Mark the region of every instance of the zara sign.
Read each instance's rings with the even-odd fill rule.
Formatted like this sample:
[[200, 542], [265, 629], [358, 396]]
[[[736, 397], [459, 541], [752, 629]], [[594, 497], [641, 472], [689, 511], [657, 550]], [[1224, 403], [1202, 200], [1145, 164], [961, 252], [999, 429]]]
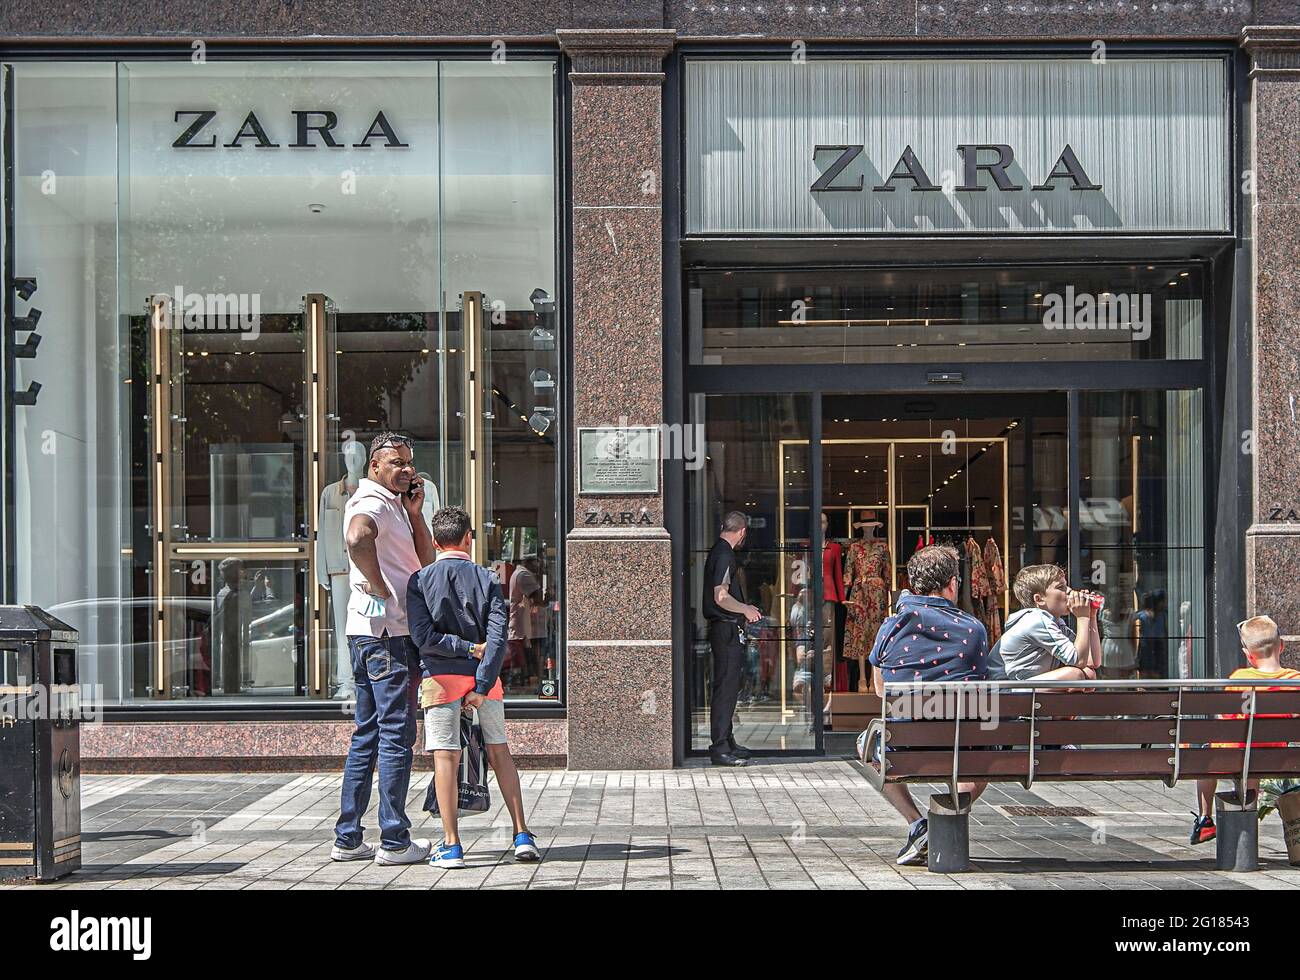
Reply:
[[[987, 171], [999, 192], [1023, 191], [1025, 187], [1008, 176], [1007, 171], [1014, 161], [1014, 150], [1008, 144], [961, 144], [956, 147], [964, 182], [951, 189], [961, 192], [980, 192], [989, 189], [978, 181], [979, 170]], [[864, 144], [847, 144], [831, 145], [820, 144], [814, 147], [814, 159], [823, 153], [833, 151], [838, 154], [834, 162], [809, 186], [811, 192], [860, 191], [864, 189], [864, 176], [858, 173], [856, 182], [836, 184], [836, 180], [865, 149]], [[1069, 180], [1075, 190], [1100, 191], [1102, 186], [1092, 181], [1084, 170], [1071, 146], [1066, 144], [1042, 182], [1033, 186], [1034, 191], [1053, 190], [1055, 180]], [[894, 180], [909, 180], [917, 191], [938, 191], [944, 188], [932, 181], [909, 144], [904, 150], [892, 170], [882, 183], [871, 187], [874, 192], [895, 192]]]
[[1217, 57], [1111, 57], [1103, 67], [1085, 57], [848, 59], [829, 55], [798, 62], [785, 59], [686, 58], [684, 72], [684, 231], [691, 235], [859, 235], [1144, 233], [1229, 234], [1236, 183], [1232, 165], [1227, 60]]
[[[291, 110], [294, 139], [288, 147], [313, 149], [319, 147], [343, 149], [348, 143], [339, 141], [334, 132], [339, 126], [339, 117], [335, 111], [326, 109]], [[205, 109], [176, 109], [173, 122], [186, 124], [171, 144], [173, 148], [214, 149], [219, 145], [218, 125], [214, 125], [218, 111]], [[280, 148], [283, 144], [274, 139], [255, 111], [248, 111], [228, 141], [219, 143], [224, 148], [241, 148], [246, 145], [256, 148]], [[367, 149], [374, 145], [390, 148], [406, 148], [410, 145], [399, 138], [384, 111], [379, 110], [365, 130], [353, 130], [360, 140], [349, 144], [355, 148]]]

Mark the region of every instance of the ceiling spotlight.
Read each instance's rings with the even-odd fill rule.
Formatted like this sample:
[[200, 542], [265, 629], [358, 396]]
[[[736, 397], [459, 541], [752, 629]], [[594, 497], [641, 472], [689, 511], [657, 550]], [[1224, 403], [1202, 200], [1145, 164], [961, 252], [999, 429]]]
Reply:
[[549, 429], [552, 423], [552, 417], [553, 409], [544, 407], [536, 408], [528, 421], [529, 426], [533, 429], [536, 434], [540, 436], [545, 434]]
[[42, 314], [42, 310], [32, 307], [26, 316], [13, 318], [11, 322], [14, 330], [34, 330], [41, 318]]
[[35, 277], [15, 277], [12, 281], [12, 286], [22, 300], [27, 301], [37, 290], [37, 281]]
[[309, 211], [314, 214], [321, 214], [325, 209], [325, 205], [317, 203], [313, 203], [307, 205]]
[[555, 303], [544, 288], [539, 287], [530, 292], [529, 301], [534, 309], [534, 313], [539, 316], [555, 312]]
[[31, 381], [26, 392], [15, 392], [11, 397], [13, 405], [35, 406], [38, 394], [42, 387], [39, 382]]

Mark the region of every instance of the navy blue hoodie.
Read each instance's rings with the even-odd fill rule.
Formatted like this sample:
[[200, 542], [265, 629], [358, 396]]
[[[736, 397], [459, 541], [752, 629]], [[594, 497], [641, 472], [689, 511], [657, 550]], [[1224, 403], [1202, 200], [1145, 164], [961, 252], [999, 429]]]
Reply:
[[871, 664], [881, 669], [884, 681], [889, 682], [982, 680], [987, 678], [988, 649], [987, 632], [982, 623], [943, 597], [916, 595], [904, 589], [895, 605], [896, 612], [885, 620], [878, 633], [869, 658]]
[[[445, 552], [436, 561], [412, 575], [407, 586], [407, 612], [410, 635], [419, 649], [423, 676], [454, 674], [475, 677], [475, 692], [486, 695], [497, 680], [505, 657], [508, 608], [500, 586], [492, 572], [463, 557], [453, 557]], [[472, 645], [486, 641], [487, 645], [482, 661], [471, 657]]]

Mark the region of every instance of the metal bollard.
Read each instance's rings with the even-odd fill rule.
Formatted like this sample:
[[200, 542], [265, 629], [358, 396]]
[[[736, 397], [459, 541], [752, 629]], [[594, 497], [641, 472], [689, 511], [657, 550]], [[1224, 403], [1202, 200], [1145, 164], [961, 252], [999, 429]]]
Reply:
[[938, 794], [931, 796], [928, 814], [928, 845], [927, 866], [929, 871], [939, 873], [961, 873], [971, 870], [969, 855], [969, 816], [971, 804], [970, 793], [958, 794], [957, 806], [953, 807], [951, 794]]
[[1255, 871], [1259, 869], [1258, 848], [1258, 819], [1256, 794], [1252, 791], [1247, 793], [1244, 807], [1235, 793], [1216, 793], [1216, 869], [1241, 872]]

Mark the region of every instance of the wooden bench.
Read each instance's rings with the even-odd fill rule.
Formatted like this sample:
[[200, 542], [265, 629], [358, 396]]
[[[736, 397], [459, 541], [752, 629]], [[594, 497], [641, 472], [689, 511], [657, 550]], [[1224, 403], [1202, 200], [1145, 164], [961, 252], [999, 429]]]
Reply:
[[[1059, 681], [887, 683], [867, 732], [861, 760], [868, 780], [879, 790], [887, 783], [948, 783], [948, 793], [931, 796], [928, 865], [931, 871], [969, 871], [969, 794], [957, 794], [958, 782], [1016, 782], [1028, 790], [1041, 781], [1159, 780], [1171, 787], [1181, 781], [1210, 777], [1231, 781], [1232, 791], [1217, 794], [1216, 867], [1228, 870], [1258, 869], [1258, 824], [1255, 794], [1246, 792], [1248, 779], [1300, 775], [1300, 717], [1260, 717], [1264, 715], [1300, 715], [1300, 681], [1181, 681]], [[1261, 747], [1260, 743], [1293, 743], [1286, 747]], [[1207, 747], [1214, 743], [1236, 744], [1242, 747]], [[889, 751], [876, 752], [882, 738]]]

